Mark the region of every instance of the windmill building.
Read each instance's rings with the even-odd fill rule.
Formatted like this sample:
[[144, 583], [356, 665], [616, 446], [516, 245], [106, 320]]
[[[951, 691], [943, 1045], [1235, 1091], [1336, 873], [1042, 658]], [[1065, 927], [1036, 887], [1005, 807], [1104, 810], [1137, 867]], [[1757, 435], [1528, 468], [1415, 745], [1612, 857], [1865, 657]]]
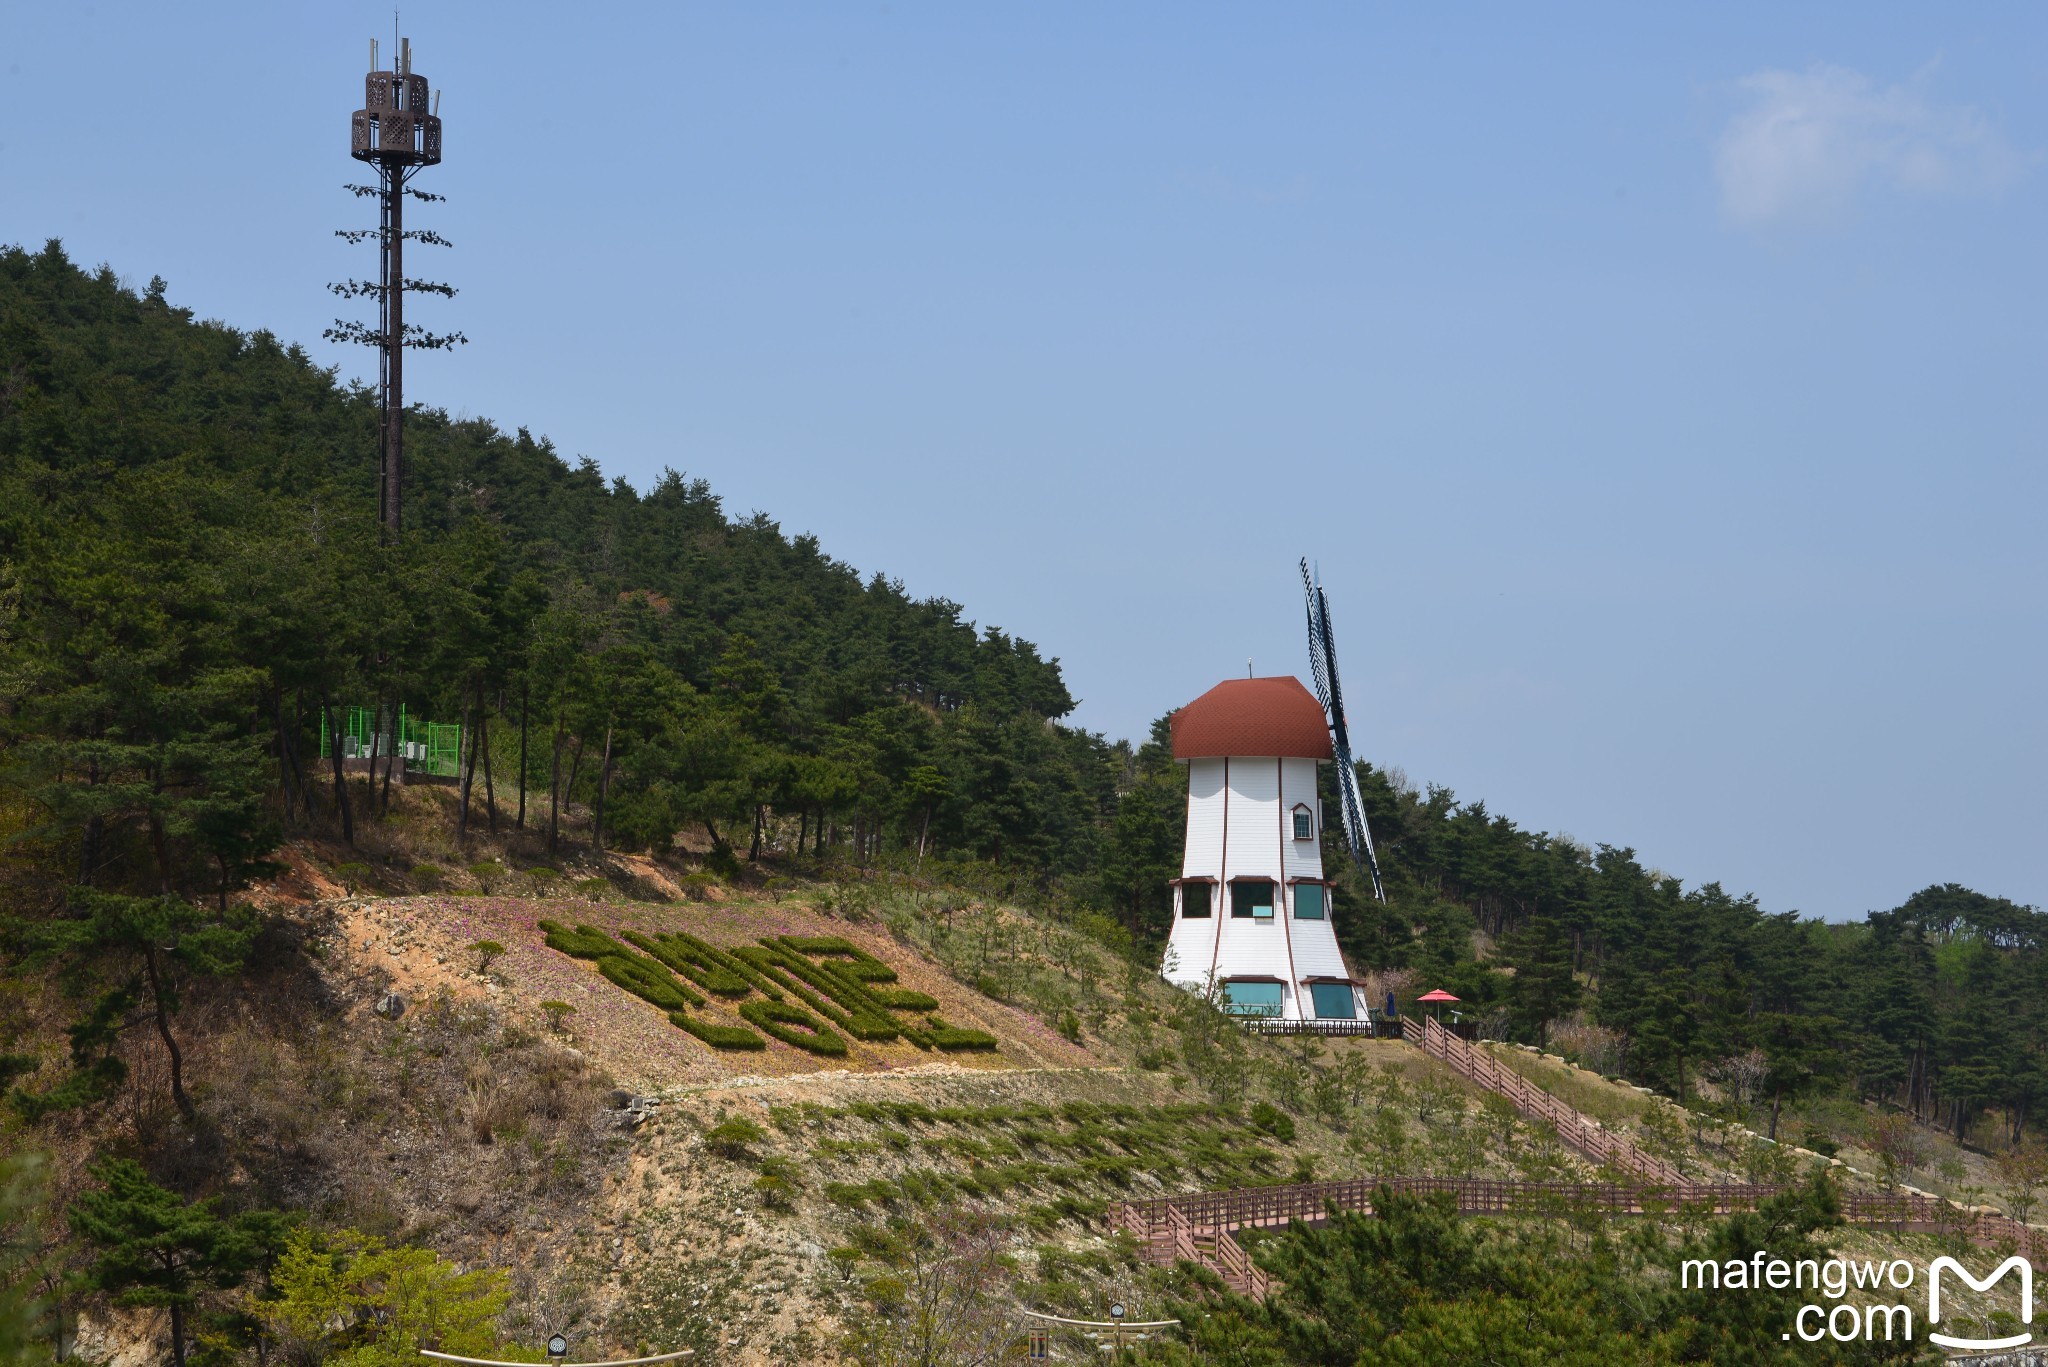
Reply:
[[1174, 758], [1188, 768], [1188, 813], [1181, 876], [1175, 880], [1175, 911], [1163, 973], [1172, 982], [1201, 992], [1216, 983], [1226, 1008], [1238, 1014], [1289, 1021], [1356, 1019], [1362, 1017], [1358, 989], [1337, 945], [1321, 852], [1322, 818], [1318, 766], [1335, 758], [1326, 710], [1297, 678], [1284, 676], [1223, 681], [1171, 716]]

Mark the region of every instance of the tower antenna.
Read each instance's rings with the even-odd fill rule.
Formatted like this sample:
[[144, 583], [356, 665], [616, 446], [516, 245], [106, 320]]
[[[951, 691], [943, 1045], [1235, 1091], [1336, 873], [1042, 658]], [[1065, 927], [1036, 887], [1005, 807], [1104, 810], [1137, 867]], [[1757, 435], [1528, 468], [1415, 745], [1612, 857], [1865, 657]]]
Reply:
[[431, 106], [427, 79], [412, 73], [409, 42], [398, 34], [398, 12], [394, 10], [394, 60], [389, 70], [377, 67], [377, 41], [371, 40], [372, 70], [366, 75], [364, 105], [352, 115], [352, 157], [376, 168], [376, 184], [346, 186], [359, 197], [377, 197], [381, 218], [376, 230], [339, 229], [336, 234], [355, 244], [374, 237], [379, 247], [379, 272], [376, 281], [349, 280], [328, 286], [342, 298], [373, 297], [378, 301], [378, 325], [340, 319], [324, 333], [328, 339], [373, 345], [379, 351], [379, 534], [388, 545], [400, 535], [405, 465], [403, 431], [403, 358], [406, 348], [440, 349], [467, 342], [462, 333], [431, 334], [404, 321], [404, 295], [410, 290], [452, 296], [457, 292], [448, 284], [405, 277], [403, 255], [406, 240], [441, 246], [452, 245], [432, 230], [406, 230], [403, 219], [405, 197], [438, 203], [443, 197], [411, 188], [408, 182], [423, 167], [438, 165], [442, 155], [442, 124]]

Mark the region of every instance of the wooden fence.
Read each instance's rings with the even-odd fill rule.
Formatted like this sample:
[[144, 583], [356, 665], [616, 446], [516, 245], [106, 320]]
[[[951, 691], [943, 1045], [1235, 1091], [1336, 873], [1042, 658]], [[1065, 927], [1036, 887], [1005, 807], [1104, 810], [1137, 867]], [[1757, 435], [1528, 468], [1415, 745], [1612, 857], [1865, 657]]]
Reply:
[[1636, 1181], [1658, 1187], [1681, 1187], [1687, 1179], [1672, 1163], [1644, 1152], [1626, 1136], [1610, 1131], [1493, 1058], [1489, 1053], [1463, 1040], [1432, 1019], [1424, 1019], [1421, 1030], [1410, 1035], [1426, 1054], [1438, 1059], [1469, 1080], [1509, 1100], [1524, 1115], [1548, 1125], [1563, 1142], [1595, 1162]]
[[[1211, 1192], [1121, 1202], [1112, 1222], [1136, 1236], [1150, 1262], [1166, 1266], [1184, 1258], [1208, 1267], [1239, 1293], [1263, 1299], [1271, 1284], [1234, 1236], [1236, 1231], [1324, 1221], [1331, 1211], [1371, 1213], [1377, 1191], [1414, 1196], [1449, 1195], [1460, 1215], [1583, 1216], [1603, 1217], [1725, 1214], [1753, 1208], [1781, 1189], [1769, 1185], [1691, 1182], [1670, 1162], [1643, 1152], [1626, 1137], [1608, 1130], [1431, 1019], [1407, 1036], [1465, 1078], [1508, 1099], [1523, 1114], [1549, 1125], [1564, 1142], [1623, 1179], [1615, 1182], [1575, 1183], [1446, 1178], [1361, 1179]], [[1996, 1213], [1969, 1210], [1933, 1196], [1907, 1192], [1855, 1193], [1842, 1196], [1844, 1221], [1855, 1225], [1950, 1232], [1985, 1247], [2015, 1247], [2037, 1263], [2048, 1260], [2048, 1235]]]
[[[1120, 1203], [1112, 1222], [1137, 1238], [1148, 1260], [1163, 1267], [1183, 1258], [1209, 1267], [1240, 1293], [1262, 1298], [1271, 1287], [1233, 1235], [1241, 1229], [1283, 1228], [1297, 1221], [1313, 1224], [1327, 1220], [1330, 1210], [1371, 1214], [1378, 1191], [1407, 1196], [1450, 1195], [1459, 1215], [1552, 1217], [1708, 1216], [1752, 1209], [1783, 1189], [1769, 1185], [1683, 1182], [1660, 1186], [1613, 1183], [1535, 1182], [1424, 1177], [1350, 1180], [1168, 1196]], [[1999, 1214], [1972, 1211], [1927, 1194], [1851, 1192], [1842, 1197], [1842, 1216], [1848, 1224], [1892, 1229], [1949, 1232], [1986, 1248], [2015, 1247], [2037, 1262], [2048, 1259], [2048, 1235]]]
[[1246, 1016], [1242, 1023], [1247, 1032], [1264, 1035], [1359, 1036], [1386, 1038], [1400, 1038], [1401, 1030], [1399, 1020], [1376, 1022], [1362, 1018], [1344, 1019], [1312, 1018], [1299, 1020], [1268, 1017]]

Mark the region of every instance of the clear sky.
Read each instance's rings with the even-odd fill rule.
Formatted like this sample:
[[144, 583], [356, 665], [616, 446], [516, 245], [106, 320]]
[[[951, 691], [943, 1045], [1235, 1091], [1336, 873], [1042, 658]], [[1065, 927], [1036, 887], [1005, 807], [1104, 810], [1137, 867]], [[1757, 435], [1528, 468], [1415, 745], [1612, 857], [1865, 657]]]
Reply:
[[[1361, 754], [1539, 828], [1637, 848], [1648, 864], [1813, 914], [1853, 917], [1937, 880], [2048, 903], [2043, 703], [2044, 181], [2048, 181], [2048, 13], [2033, 5], [1439, 6], [1002, 3], [541, 5], [426, 2], [405, 8], [417, 69], [444, 90], [447, 162], [417, 182], [452, 199], [413, 215], [457, 244], [419, 264], [463, 291], [409, 315], [473, 344], [408, 362], [409, 398], [528, 429], [642, 487], [668, 465], [709, 480], [736, 513], [761, 509], [866, 572], [880, 569], [1060, 656], [1088, 728], [1129, 736], [1226, 675], [1306, 671], [1295, 558], [1321, 562]], [[301, 340], [347, 375], [374, 374], [369, 357], [319, 342], [337, 309], [322, 284], [375, 265], [330, 233], [373, 222], [346, 139], [372, 35], [390, 45], [390, 10], [342, 4], [0, 6], [0, 242], [50, 238], [207, 316]]]

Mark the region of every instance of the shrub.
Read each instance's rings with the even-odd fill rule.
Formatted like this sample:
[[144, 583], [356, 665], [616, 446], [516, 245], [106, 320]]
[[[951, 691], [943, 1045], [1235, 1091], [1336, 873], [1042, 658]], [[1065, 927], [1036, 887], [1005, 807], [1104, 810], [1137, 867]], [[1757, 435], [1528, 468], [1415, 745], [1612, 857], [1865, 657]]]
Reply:
[[1058, 1032], [1072, 1043], [1080, 1044], [1082, 1037], [1082, 1026], [1077, 1014], [1070, 1009], [1063, 1012], [1057, 1022]]
[[848, 1048], [845, 1040], [808, 1012], [786, 1003], [762, 1001], [746, 1001], [738, 1008], [742, 1017], [769, 1035], [788, 1044], [822, 1056], [844, 1056]]
[[894, 1185], [881, 1178], [864, 1183], [827, 1183], [823, 1189], [825, 1196], [833, 1203], [853, 1209], [861, 1209], [870, 1201], [890, 1203], [897, 1199], [899, 1193]]
[[511, 1297], [508, 1272], [487, 1266], [465, 1272], [427, 1248], [387, 1245], [382, 1239], [345, 1229], [321, 1237], [301, 1228], [290, 1233], [269, 1280], [274, 1294], [248, 1304], [270, 1343], [284, 1349], [292, 1361], [391, 1364], [417, 1362], [417, 1345], [428, 1341], [449, 1352], [499, 1359], [519, 1350], [500, 1346], [496, 1321]]
[[1107, 1212], [1108, 1204], [1105, 1199], [1062, 1195], [1050, 1203], [1031, 1206], [1025, 1213], [1026, 1220], [1035, 1229], [1043, 1232], [1066, 1220], [1082, 1223], [1101, 1218]]
[[431, 892], [438, 891], [444, 887], [446, 879], [445, 872], [440, 866], [430, 863], [421, 863], [413, 867], [410, 873], [411, 879], [422, 891]]
[[670, 1022], [714, 1048], [728, 1050], [765, 1050], [765, 1040], [753, 1032], [742, 1027], [721, 1025], [696, 1019], [676, 1010], [669, 1015]]
[[546, 1016], [548, 1029], [556, 1035], [565, 1035], [567, 1017], [576, 1014], [576, 1007], [566, 1002], [555, 1000], [539, 1002], [540, 1008]]
[[729, 881], [738, 877], [740, 873], [740, 864], [737, 856], [729, 846], [722, 844], [715, 844], [713, 848], [707, 853], [703, 861], [705, 870], [721, 880]]
[[578, 894], [588, 900], [599, 901], [604, 900], [612, 886], [608, 879], [601, 877], [594, 877], [577, 881], [573, 886]]
[[705, 1145], [711, 1151], [727, 1158], [738, 1160], [752, 1157], [751, 1146], [767, 1139], [767, 1133], [759, 1124], [743, 1116], [732, 1116], [722, 1121], [705, 1135]]
[[562, 876], [558, 870], [548, 866], [535, 866], [524, 871], [524, 875], [528, 881], [532, 895], [538, 898], [545, 896], [560, 883]]
[[793, 1208], [795, 1195], [804, 1188], [800, 1171], [793, 1160], [780, 1156], [771, 1156], [763, 1159], [760, 1165], [760, 1173], [753, 1185], [766, 1207], [785, 1212]]
[[487, 893], [494, 891], [499, 881], [506, 873], [505, 868], [497, 862], [487, 860], [470, 865], [468, 871], [477, 881], [481, 889]]
[[467, 947], [470, 951], [477, 954], [479, 959], [477, 971], [480, 975], [487, 974], [491, 963], [506, 953], [504, 944], [488, 939], [481, 939], [470, 943]]
[[1291, 1142], [1295, 1137], [1295, 1124], [1293, 1118], [1269, 1103], [1261, 1101], [1256, 1103], [1250, 1108], [1249, 1117], [1252, 1126], [1259, 1131], [1283, 1142]]
[[934, 1016], [930, 1018], [931, 1029], [927, 1033], [932, 1047], [945, 1051], [992, 1051], [998, 1049], [999, 1043], [995, 1036], [983, 1031], [953, 1027], [946, 1024], [938, 1017]]
[[353, 896], [360, 890], [369, 888], [373, 881], [373, 871], [367, 863], [352, 861], [337, 865], [334, 869], [335, 879], [342, 884], [346, 893]]

